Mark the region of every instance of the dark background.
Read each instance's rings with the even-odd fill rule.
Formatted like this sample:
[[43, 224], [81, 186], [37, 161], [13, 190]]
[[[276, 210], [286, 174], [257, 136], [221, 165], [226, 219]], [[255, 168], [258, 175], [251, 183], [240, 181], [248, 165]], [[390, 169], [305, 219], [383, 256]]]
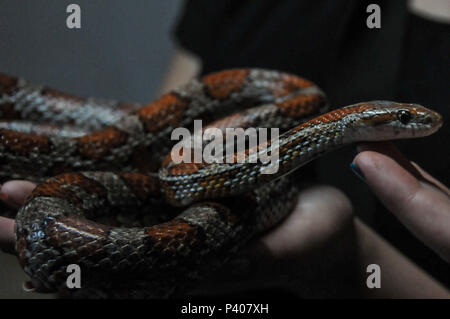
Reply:
[[[332, 108], [373, 100], [390, 100], [421, 104], [437, 111], [444, 116], [444, 125], [436, 134], [422, 139], [398, 141], [396, 143], [404, 154], [446, 185], [450, 185], [450, 127], [447, 122], [450, 117], [450, 22], [443, 23], [411, 13], [405, 0], [390, 1], [386, 0], [322, 0], [318, 1], [298, 0], [260, 0], [256, 3], [250, 0], [236, 0], [218, 1], [199, 0], [187, 2], [176, 31], [180, 44], [202, 58], [204, 73], [232, 67], [260, 67], [276, 69], [300, 75], [317, 83], [325, 92]], [[318, 175], [316, 181], [336, 186], [349, 196], [354, 206], [354, 212], [398, 248], [439, 280], [450, 286], [449, 266], [418, 240], [377, 201], [364, 183], [356, 178], [347, 167], [356, 154], [353, 148], [349, 147], [323, 157], [316, 162]], [[370, 3], [377, 3], [381, 9], [381, 29], [369, 29], [366, 25], [367, 14], [366, 9]]]

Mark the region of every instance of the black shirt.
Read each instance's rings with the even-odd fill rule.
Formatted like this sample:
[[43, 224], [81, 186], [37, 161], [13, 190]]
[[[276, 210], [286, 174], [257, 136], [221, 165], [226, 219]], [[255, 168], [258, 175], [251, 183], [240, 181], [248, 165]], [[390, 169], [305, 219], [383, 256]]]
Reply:
[[[220, 1], [197, 0], [186, 2], [175, 31], [176, 38], [181, 46], [199, 56], [203, 65], [202, 74], [233, 67], [258, 67], [275, 69], [300, 75], [317, 83], [326, 93], [333, 108], [369, 100], [393, 100], [423, 104], [441, 113], [447, 122], [437, 134], [421, 139], [397, 142], [403, 153], [445, 184], [450, 185], [450, 106], [450, 24], [433, 22], [408, 13], [405, 1], [376, 1], [381, 9], [381, 29], [369, 29], [365, 23], [369, 13], [365, 10], [372, 1], [350, 0], [328, 0], [318, 1], [296, 0]], [[450, 276], [447, 264], [415, 238], [378, 203], [366, 188], [352, 176], [347, 167], [354, 155], [348, 149], [334, 154], [332, 158], [320, 160], [319, 180], [339, 187], [349, 195], [357, 213], [403, 251], [436, 277], [450, 286]]]

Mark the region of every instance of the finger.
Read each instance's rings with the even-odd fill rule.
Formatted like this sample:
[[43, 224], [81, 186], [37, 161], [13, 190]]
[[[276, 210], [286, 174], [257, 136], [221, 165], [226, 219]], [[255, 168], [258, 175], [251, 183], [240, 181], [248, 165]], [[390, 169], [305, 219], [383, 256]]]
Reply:
[[446, 196], [450, 196], [450, 189], [430, 175], [430, 174], [421, 168], [417, 163], [413, 162], [410, 163], [420, 172], [420, 173], [426, 180], [435, 186], [444, 193], [448, 195]]
[[357, 145], [357, 152], [372, 151], [386, 155], [393, 159], [401, 166], [420, 181], [425, 182], [441, 190], [445, 193], [450, 194], [449, 190], [442, 184], [427, 173], [416, 164], [408, 160], [398, 149], [392, 142], [365, 142]]
[[4, 252], [13, 253], [14, 251], [15, 238], [14, 235], [14, 220], [12, 219], [7, 218], [3, 217], [0, 217], [0, 249], [4, 251]]
[[13, 180], [7, 182], [3, 184], [0, 190], [0, 199], [10, 206], [14, 208], [18, 208], [22, 206], [25, 202], [26, 198], [29, 196], [36, 185], [28, 181], [20, 180]]
[[339, 189], [329, 186], [316, 186], [304, 190], [299, 194], [296, 207], [291, 214], [287, 216], [283, 223], [261, 238], [260, 240], [267, 248], [271, 255], [277, 258], [281, 258], [295, 254], [301, 254], [310, 250], [326, 241], [333, 236], [340, 230], [351, 220], [352, 212], [352, 206], [348, 198]]
[[388, 156], [393, 159], [406, 170], [419, 180], [424, 178], [423, 177], [418, 169], [412, 165], [412, 164], [398, 149], [392, 142], [364, 142], [366, 143], [361, 143], [357, 145], [357, 152], [372, 151], [377, 152]]
[[394, 215], [419, 238], [431, 248], [435, 250], [440, 256], [446, 260], [450, 260], [450, 202], [449, 197], [440, 191], [421, 182], [414, 176], [393, 159], [386, 155], [370, 151], [366, 151], [357, 155], [353, 162], [361, 169], [367, 183], [382, 202]]

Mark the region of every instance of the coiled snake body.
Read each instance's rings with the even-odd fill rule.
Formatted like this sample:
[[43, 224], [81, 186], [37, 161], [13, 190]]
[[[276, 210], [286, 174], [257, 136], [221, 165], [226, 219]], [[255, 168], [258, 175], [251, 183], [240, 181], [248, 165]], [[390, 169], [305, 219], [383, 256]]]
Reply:
[[[326, 152], [356, 141], [371, 141], [426, 136], [437, 130], [442, 122], [440, 115], [419, 105], [380, 101], [360, 103], [322, 114], [327, 106], [324, 95], [313, 83], [295, 76], [275, 71], [256, 69], [232, 69], [212, 74], [192, 81], [146, 106], [75, 97], [0, 74], [0, 175], [4, 178], [23, 178], [41, 182], [18, 213], [16, 219], [16, 249], [19, 261], [35, 287], [44, 290], [64, 289], [68, 274], [65, 270], [70, 263], [81, 267], [83, 290], [103, 296], [163, 297], [184, 291], [225, 263], [229, 257], [251, 238], [278, 223], [293, 207], [297, 186], [285, 175]], [[173, 163], [168, 155], [172, 146], [169, 134], [177, 127], [191, 128], [194, 118], [212, 122], [209, 127], [278, 127], [284, 132], [277, 143], [269, 142], [262, 148], [245, 151], [243, 163]], [[268, 164], [251, 162], [249, 158], [262, 150], [278, 156], [279, 171], [274, 174], [262, 174]]]

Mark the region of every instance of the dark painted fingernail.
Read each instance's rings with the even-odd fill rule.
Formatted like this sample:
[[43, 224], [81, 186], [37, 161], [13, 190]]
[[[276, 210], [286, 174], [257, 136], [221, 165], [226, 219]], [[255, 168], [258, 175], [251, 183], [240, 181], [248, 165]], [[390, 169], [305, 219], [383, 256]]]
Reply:
[[350, 163], [350, 167], [354, 174], [359, 177], [362, 181], [365, 181], [365, 178], [362, 172], [358, 166], [354, 163], [352, 163], [354, 162]]

